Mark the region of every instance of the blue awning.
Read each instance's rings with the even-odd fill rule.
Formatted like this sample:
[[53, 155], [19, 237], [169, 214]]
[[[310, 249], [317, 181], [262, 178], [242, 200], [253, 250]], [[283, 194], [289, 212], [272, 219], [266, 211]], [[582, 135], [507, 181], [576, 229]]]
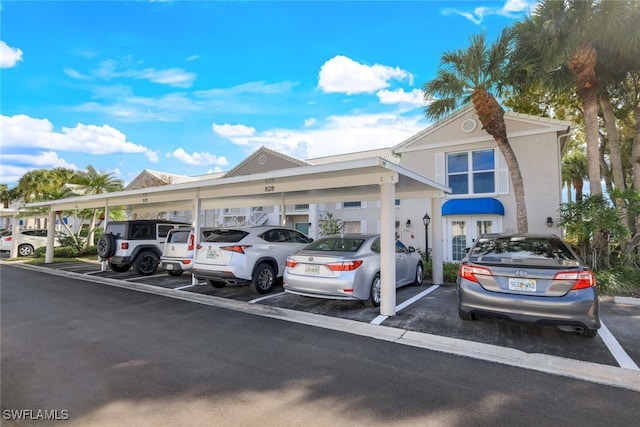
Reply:
[[493, 198], [474, 198], [470, 199], [455, 199], [449, 200], [442, 205], [442, 216], [451, 215], [491, 214], [504, 215], [504, 207], [501, 202]]

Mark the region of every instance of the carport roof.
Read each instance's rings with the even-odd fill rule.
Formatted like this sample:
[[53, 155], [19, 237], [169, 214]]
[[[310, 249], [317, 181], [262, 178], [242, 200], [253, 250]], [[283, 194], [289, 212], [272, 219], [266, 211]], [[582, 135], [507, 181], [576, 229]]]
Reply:
[[195, 199], [200, 199], [203, 209], [309, 203], [336, 202], [355, 200], [380, 200], [380, 184], [395, 183], [396, 198], [428, 198], [439, 197], [450, 192], [449, 188], [382, 158], [368, 158], [327, 164], [303, 166], [261, 173], [181, 183], [148, 188], [61, 199], [27, 204], [27, 208], [50, 207], [54, 211], [109, 207], [126, 207], [143, 205], [160, 211], [193, 209]]

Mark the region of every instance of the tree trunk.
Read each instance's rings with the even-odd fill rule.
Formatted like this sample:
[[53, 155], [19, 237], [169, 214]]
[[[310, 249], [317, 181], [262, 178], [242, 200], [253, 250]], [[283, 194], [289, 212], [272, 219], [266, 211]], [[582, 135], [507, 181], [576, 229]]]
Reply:
[[510, 173], [511, 183], [513, 187], [516, 204], [517, 231], [520, 233], [528, 233], [528, 221], [523, 180], [517, 159], [507, 137], [506, 126], [504, 119], [504, 111], [493, 95], [480, 88], [473, 90], [472, 99], [475, 110], [485, 130], [494, 138], [504, 158]]

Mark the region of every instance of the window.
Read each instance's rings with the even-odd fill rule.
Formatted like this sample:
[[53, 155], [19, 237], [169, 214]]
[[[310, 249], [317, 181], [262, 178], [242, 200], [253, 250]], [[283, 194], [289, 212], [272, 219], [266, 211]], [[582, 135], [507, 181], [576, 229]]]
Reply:
[[344, 202], [343, 204], [343, 208], [360, 208], [361, 206], [361, 202], [359, 201], [355, 201], [357, 202]]
[[453, 194], [478, 194], [491, 193], [495, 192], [495, 157], [493, 149], [488, 149], [468, 152], [452, 153], [447, 154], [447, 174], [448, 186], [451, 187]]

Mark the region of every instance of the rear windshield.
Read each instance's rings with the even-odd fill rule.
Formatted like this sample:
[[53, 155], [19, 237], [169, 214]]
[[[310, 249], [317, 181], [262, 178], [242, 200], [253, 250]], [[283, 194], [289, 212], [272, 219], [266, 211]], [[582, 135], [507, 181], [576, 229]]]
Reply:
[[204, 239], [205, 242], [216, 242], [233, 243], [238, 242], [244, 238], [244, 237], [250, 233], [242, 230], [215, 230]]
[[123, 238], [125, 236], [126, 230], [126, 224], [122, 223], [119, 224], [115, 223], [107, 223], [106, 233], [112, 233], [115, 237], [119, 238]]
[[507, 260], [529, 261], [536, 263], [550, 261], [556, 264], [560, 262], [564, 264], [568, 261], [577, 263], [577, 259], [568, 246], [558, 239], [544, 238], [514, 237], [508, 238], [496, 238], [480, 239], [469, 255], [470, 260], [476, 262], [503, 262]]
[[315, 241], [304, 248], [307, 250], [328, 251], [355, 252], [359, 250], [365, 240], [364, 238], [358, 238], [340, 237], [322, 238]]
[[187, 243], [188, 241], [189, 236], [191, 232], [188, 230], [180, 230], [182, 231], [178, 231], [170, 232], [169, 241], [171, 243]]

